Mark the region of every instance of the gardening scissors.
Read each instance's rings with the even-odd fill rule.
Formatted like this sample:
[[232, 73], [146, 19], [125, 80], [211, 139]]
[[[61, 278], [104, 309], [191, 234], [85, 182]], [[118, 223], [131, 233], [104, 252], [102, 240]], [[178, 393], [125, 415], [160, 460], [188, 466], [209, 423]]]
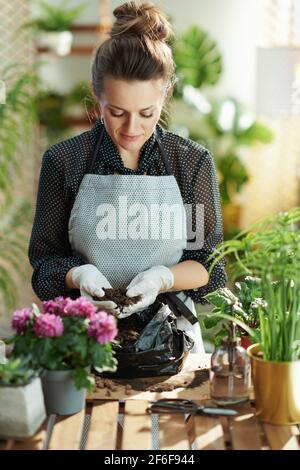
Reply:
[[148, 408], [147, 411], [153, 413], [176, 413], [195, 414], [208, 415], [223, 416], [232, 417], [238, 415], [237, 411], [232, 409], [215, 407], [210, 407], [202, 405], [201, 406], [197, 405], [194, 401], [190, 400], [180, 399], [160, 399], [162, 400], [153, 401]]

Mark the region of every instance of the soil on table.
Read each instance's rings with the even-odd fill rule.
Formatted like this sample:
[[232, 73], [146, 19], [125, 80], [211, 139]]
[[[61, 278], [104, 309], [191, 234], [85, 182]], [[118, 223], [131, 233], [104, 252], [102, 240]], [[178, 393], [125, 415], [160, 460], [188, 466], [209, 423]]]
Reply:
[[177, 375], [169, 377], [170, 376], [153, 377], [130, 379], [110, 379], [99, 376], [95, 376], [96, 389], [106, 389], [106, 396], [111, 396], [111, 393], [117, 391], [122, 385], [125, 389], [125, 394], [129, 395], [134, 391], [140, 391], [161, 392], [172, 391], [178, 388], [186, 388], [188, 389], [197, 387], [208, 381], [209, 377], [209, 369], [200, 369], [195, 371], [182, 371]]

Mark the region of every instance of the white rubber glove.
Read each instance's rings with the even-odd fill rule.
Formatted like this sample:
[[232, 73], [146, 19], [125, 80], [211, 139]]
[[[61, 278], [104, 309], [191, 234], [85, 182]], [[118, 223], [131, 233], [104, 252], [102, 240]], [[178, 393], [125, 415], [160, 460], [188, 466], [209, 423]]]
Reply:
[[128, 286], [126, 294], [129, 297], [133, 297], [138, 295], [142, 296], [141, 300], [132, 306], [124, 307], [122, 313], [120, 313], [119, 318], [124, 318], [144, 309], [153, 304], [159, 294], [169, 290], [174, 286], [174, 276], [171, 270], [164, 266], [154, 266], [148, 270], [138, 274], [131, 282]]
[[71, 276], [74, 286], [81, 290], [80, 291], [81, 295], [87, 297], [90, 302], [97, 307], [98, 307], [110, 310], [114, 310], [117, 306], [114, 302], [110, 301], [95, 301], [92, 297], [97, 297], [102, 298], [105, 294], [103, 288], [112, 288], [112, 287], [107, 279], [95, 266], [90, 264], [86, 264], [78, 267], [73, 271]]

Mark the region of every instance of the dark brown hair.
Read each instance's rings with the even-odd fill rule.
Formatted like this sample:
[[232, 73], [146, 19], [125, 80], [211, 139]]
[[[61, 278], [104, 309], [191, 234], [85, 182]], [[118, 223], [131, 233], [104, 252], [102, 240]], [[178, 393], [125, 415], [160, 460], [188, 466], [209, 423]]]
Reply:
[[92, 71], [92, 86], [95, 97], [99, 99], [103, 89], [104, 78], [110, 76], [116, 79], [131, 80], [146, 80], [163, 78], [167, 88], [166, 99], [172, 95], [174, 72], [175, 68], [171, 49], [168, 44], [173, 34], [171, 27], [163, 13], [151, 3], [139, 3], [135, 1], [130, 1], [119, 6], [113, 12], [116, 19], [110, 32], [110, 37], [98, 47], [93, 58]]

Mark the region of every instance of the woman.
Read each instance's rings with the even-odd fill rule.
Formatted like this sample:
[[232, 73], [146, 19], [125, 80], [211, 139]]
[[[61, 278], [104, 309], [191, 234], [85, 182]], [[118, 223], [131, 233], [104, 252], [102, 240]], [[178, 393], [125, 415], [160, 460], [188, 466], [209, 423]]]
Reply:
[[[41, 300], [50, 299], [60, 295], [74, 297], [85, 295], [92, 299], [97, 297], [96, 305], [111, 309], [117, 307], [114, 303], [101, 301], [105, 288], [126, 288], [128, 297], [140, 295], [142, 300], [123, 311], [123, 316], [127, 316], [152, 304], [161, 292], [174, 292], [193, 313], [192, 317], [182, 315], [178, 320], [178, 326], [188, 332], [196, 342], [192, 352], [204, 353], [199, 324], [196, 319], [194, 302], [206, 303], [202, 296], [226, 283], [226, 275], [222, 263], [216, 266], [210, 276], [208, 258], [214, 248], [222, 239], [222, 223], [218, 187], [213, 159], [209, 151], [197, 143], [162, 129], [158, 124], [163, 106], [171, 96], [174, 71], [172, 53], [167, 43], [171, 35], [170, 25], [160, 11], [150, 3], [140, 5], [128, 1], [114, 10], [115, 21], [109, 38], [97, 48], [92, 67], [92, 86], [101, 110], [101, 117], [91, 130], [52, 146], [43, 157], [36, 212], [29, 250], [29, 258], [34, 270], [32, 280], [33, 289]], [[204, 208], [203, 234], [197, 226], [196, 240], [203, 236], [203, 243], [188, 248], [187, 229], [176, 235], [162, 227], [168, 218], [173, 230], [186, 224], [187, 204]], [[166, 211], [171, 207], [179, 210], [174, 220]], [[162, 210], [162, 217], [153, 219], [157, 214]]]

